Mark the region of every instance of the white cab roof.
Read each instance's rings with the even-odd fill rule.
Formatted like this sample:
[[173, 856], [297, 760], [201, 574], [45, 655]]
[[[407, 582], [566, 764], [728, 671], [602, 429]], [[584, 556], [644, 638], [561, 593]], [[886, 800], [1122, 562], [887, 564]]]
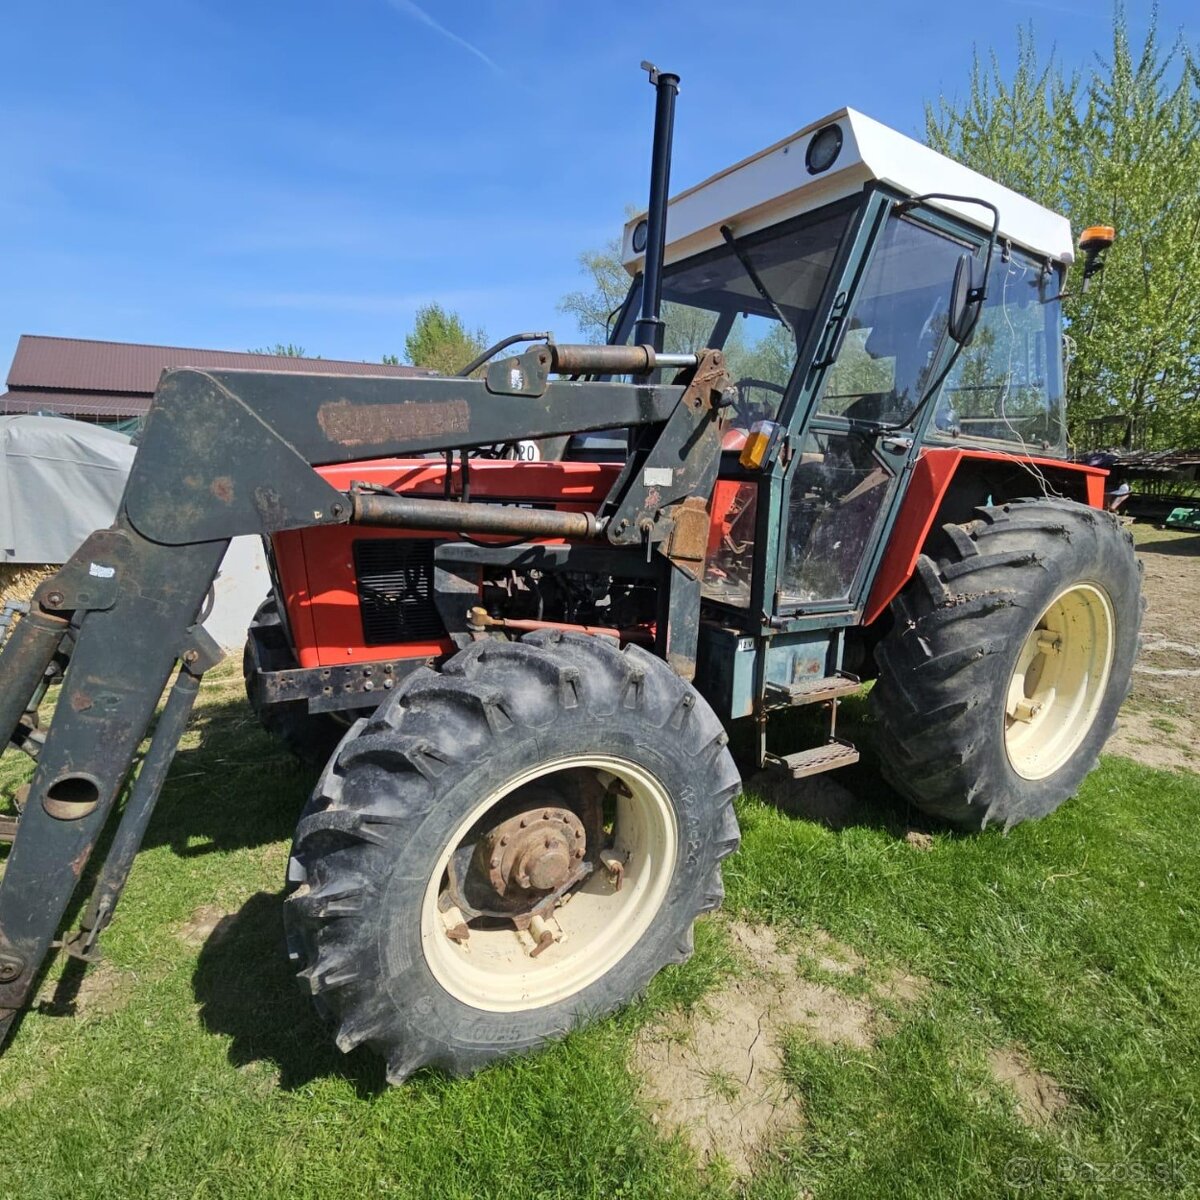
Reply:
[[[913, 196], [936, 192], [973, 196], [995, 203], [1000, 213], [1000, 236], [1040, 256], [1068, 264], [1075, 257], [1068, 219], [848, 107], [832, 114], [671, 198], [668, 209], [666, 263], [677, 261], [722, 244], [720, 225], [729, 223], [737, 236], [746, 235], [858, 192], [867, 182], [878, 181]], [[814, 176], [806, 167], [806, 152], [815, 132], [836, 123], [844, 140], [830, 169]], [[989, 230], [991, 226], [991, 212], [976, 205], [937, 200], [929, 203]], [[632, 235], [644, 213], [626, 223], [622, 244], [622, 259], [631, 275], [642, 267], [642, 256], [632, 250]]]

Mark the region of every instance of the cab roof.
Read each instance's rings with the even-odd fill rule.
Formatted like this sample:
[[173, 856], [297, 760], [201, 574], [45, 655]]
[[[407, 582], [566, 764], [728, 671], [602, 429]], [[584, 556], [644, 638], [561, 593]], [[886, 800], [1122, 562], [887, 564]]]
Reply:
[[[996, 205], [1000, 213], [999, 236], [1041, 257], [1064, 263], [1073, 261], [1073, 244], [1068, 219], [855, 110], [845, 107], [672, 197], [668, 205], [666, 263], [677, 261], [722, 244], [720, 225], [729, 224], [740, 237], [860, 192], [864, 185], [877, 180], [911, 196], [937, 192], [979, 197]], [[813, 174], [806, 158], [814, 137], [828, 126], [837, 126], [842, 146], [827, 169]], [[992, 214], [979, 206], [939, 200], [929, 203], [990, 231]], [[633, 251], [633, 233], [644, 213], [626, 223], [622, 243], [622, 260], [630, 275], [641, 269], [643, 255]]]

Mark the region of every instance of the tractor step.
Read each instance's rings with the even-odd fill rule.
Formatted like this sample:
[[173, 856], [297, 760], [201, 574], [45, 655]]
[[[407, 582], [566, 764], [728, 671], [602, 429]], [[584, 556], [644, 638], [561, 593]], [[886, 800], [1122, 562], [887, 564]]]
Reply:
[[860, 756], [858, 749], [852, 744], [841, 739], [833, 739], [827, 743], [784, 756], [766, 755], [766, 766], [786, 772], [794, 778], [801, 778], [825, 772], [857, 762]]
[[847, 672], [838, 672], [831, 676], [815, 677], [790, 684], [767, 682], [766, 687], [766, 700], [770, 706], [796, 706], [833, 701], [854, 693], [861, 687], [861, 682], [857, 676]]

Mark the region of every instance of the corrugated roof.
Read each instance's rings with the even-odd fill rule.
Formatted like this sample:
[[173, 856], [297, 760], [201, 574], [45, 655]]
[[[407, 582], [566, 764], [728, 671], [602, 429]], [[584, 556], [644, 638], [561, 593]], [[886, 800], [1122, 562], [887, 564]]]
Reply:
[[90, 340], [22, 334], [7, 379], [9, 389], [60, 389], [64, 391], [134, 393], [152, 394], [164, 369], [179, 367], [217, 367], [328, 374], [409, 376], [429, 374], [420, 368], [327, 359], [297, 358], [239, 352]]

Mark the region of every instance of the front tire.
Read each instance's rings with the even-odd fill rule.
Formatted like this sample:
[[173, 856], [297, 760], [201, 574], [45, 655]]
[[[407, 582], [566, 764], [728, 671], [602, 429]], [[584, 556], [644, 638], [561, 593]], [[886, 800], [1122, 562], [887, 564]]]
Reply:
[[[418, 670], [369, 718], [355, 725], [322, 778], [296, 832], [284, 915], [290, 952], [319, 1008], [335, 1022], [341, 1050], [365, 1043], [385, 1057], [393, 1084], [425, 1065], [466, 1074], [503, 1055], [533, 1048], [631, 1000], [661, 967], [691, 954], [693, 919], [722, 902], [719, 862], [739, 844], [732, 803], [740, 785], [722, 726], [703, 699], [660, 660], [639, 649], [580, 634], [539, 631], [517, 643], [478, 641], [437, 670]], [[546, 923], [519, 933], [511, 921], [465, 914], [456, 905], [467, 896], [481, 908], [549, 897], [580, 863], [596, 868], [567, 889], [568, 901], [546, 912]], [[512, 844], [531, 852], [509, 863]]]
[[880, 674], [871, 698], [885, 774], [891, 784], [921, 809], [969, 830], [996, 823], [1005, 827], [1050, 813], [1072, 794], [1094, 766], [1129, 689], [1141, 617], [1140, 569], [1130, 536], [1112, 515], [1068, 500], [1043, 498], [978, 509], [973, 522], [945, 526], [892, 606], [894, 623], [875, 650]]

